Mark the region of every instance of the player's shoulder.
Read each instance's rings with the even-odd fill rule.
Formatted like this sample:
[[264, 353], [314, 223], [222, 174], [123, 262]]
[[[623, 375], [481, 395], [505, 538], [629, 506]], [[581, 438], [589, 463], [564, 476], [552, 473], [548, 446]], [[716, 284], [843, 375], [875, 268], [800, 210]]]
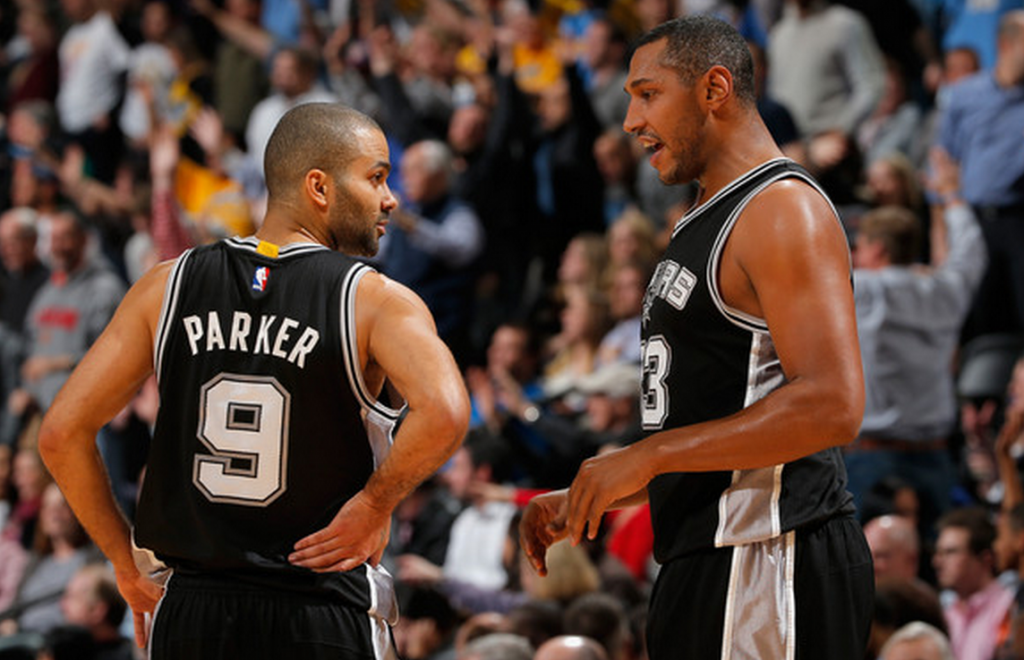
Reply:
[[375, 270], [369, 270], [360, 280], [357, 295], [361, 301], [365, 301], [380, 309], [388, 309], [396, 307], [407, 307], [420, 311], [427, 311], [427, 307], [420, 297], [407, 286], [382, 274]]
[[836, 212], [831, 203], [822, 191], [809, 181], [800, 177], [787, 177], [771, 183], [752, 198], [743, 211], [743, 215], [750, 215], [789, 226], [807, 223], [817, 224], [823, 219], [828, 220], [830, 224], [838, 222]]
[[804, 255], [803, 259], [815, 259], [814, 252], [837, 250], [844, 253], [847, 249], [846, 235], [836, 211], [824, 193], [808, 180], [791, 177], [774, 182], [752, 198], [744, 209], [731, 239], [735, 247], [746, 247], [749, 254], [760, 253], [790, 254], [794, 251]]

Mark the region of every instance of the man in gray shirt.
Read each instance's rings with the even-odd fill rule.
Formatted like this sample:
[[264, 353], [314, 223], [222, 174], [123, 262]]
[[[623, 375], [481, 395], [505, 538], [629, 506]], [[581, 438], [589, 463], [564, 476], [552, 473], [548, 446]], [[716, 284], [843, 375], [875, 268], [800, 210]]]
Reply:
[[21, 368], [21, 390], [11, 395], [22, 402], [18, 407], [24, 407], [30, 401], [45, 411], [75, 366], [102, 331], [111, 318], [125, 291], [124, 285], [118, 277], [101, 263], [90, 260], [86, 255], [87, 233], [80, 220], [70, 212], [64, 212], [53, 218], [51, 226], [51, 255], [54, 271], [49, 281], [38, 292], [29, 309], [25, 324], [26, 342], [26, 359]]
[[860, 221], [854, 254], [855, 303], [866, 385], [866, 410], [859, 438], [846, 454], [849, 487], [860, 507], [864, 494], [883, 477], [896, 475], [916, 488], [921, 502], [920, 521], [924, 530], [948, 507], [955, 474], [945, 443], [955, 426], [957, 413], [952, 367], [960, 332], [984, 272], [987, 258], [983, 238], [972, 210], [957, 195], [956, 167], [939, 152], [933, 158], [935, 192], [944, 202], [944, 219], [948, 232], [948, 254], [944, 262], [930, 268], [914, 264], [920, 229], [917, 216], [902, 207], [888, 206], [870, 212]]

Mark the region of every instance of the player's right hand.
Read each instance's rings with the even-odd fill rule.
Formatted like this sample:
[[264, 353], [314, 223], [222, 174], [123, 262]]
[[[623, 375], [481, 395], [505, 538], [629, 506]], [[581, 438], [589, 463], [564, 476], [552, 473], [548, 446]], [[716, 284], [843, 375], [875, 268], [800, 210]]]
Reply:
[[533, 497], [525, 510], [520, 523], [520, 543], [524, 552], [532, 567], [542, 576], [547, 575], [546, 558], [547, 547], [569, 535], [566, 526], [566, 513], [568, 502], [568, 490], [560, 490]]
[[147, 625], [146, 616], [154, 611], [164, 592], [164, 588], [148, 578], [133, 567], [124, 571], [116, 570], [115, 574], [119, 590], [133, 613], [136, 643], [141, 648], [146, 648], [149, 630]]
[[364, 493], [361, 491], [348, 500], [328, 526], [299, 540], [288, 560], [294, 565], [310, 569], [317, 572], [332, 572], [352, 570], [363, 563], [378, 564], [388, 541], [392, 511], [374, 506]]

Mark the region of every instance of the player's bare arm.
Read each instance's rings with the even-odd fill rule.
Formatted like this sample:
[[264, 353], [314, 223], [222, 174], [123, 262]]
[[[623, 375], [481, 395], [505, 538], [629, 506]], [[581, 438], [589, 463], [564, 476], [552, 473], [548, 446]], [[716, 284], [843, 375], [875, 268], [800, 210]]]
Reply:
[[97, 432], [128, 403], [153, 369], [153, 338], [170, 263], [155, 268], [130, 289], [110, 323], [70, 377], [46, 415], [39, 435], [39, 447], [43, 458], [76, 515], [97, 545], [113, 563], [119, 588], [135, 615], [137, 644], [145, 645], [144, 614], [153, 610], [163, 589], [139, 573], [132, 558], [129, 524], [115, 502], [108, 477], [95, 443]]
[[437, 335], [432, 318], [423, 302], [405, 287], [377, 274], [367, 274], [360, 283], [357, 300], [357, 331], [362, 361], [369, 383], [378, 383], [384, 375], [405, 400], [408, 410], [387, 459], [378, 467], [362, 491], [347, 502], [329, 526], [299, 541], [290, 559], [292, 563], [319, 571], [349, 570], [367, 561], [377, 563], [386, 544], [392, 510], [418, 484], [438, 469], [454, 452], [463, 438], [468, 425], [469, 403], [460, 372], [448, 349]]
[[796, 182], [778, 182], [754, 198], [744, 211], [726, 245], [720, 268], [720, 280], [726, 304], [766, 320], [788, 382], [760, 401], [729, 417], [657, 433], [637, 444], [584, 462], [569, 491], [568, 534], [575, 540], [581, 539], [588, 524], [590, 537], [595, 536], [602, 514], [617, 500], [644, 487], [655, 475], [673, 472], [724, 471], [759, 468], [787, 462], [827, 448], [848, 443], [855, 437], [863, 413], [864, 391], [850, 279], [850, 264], [844, 235], [827, 202], [809, 186]]

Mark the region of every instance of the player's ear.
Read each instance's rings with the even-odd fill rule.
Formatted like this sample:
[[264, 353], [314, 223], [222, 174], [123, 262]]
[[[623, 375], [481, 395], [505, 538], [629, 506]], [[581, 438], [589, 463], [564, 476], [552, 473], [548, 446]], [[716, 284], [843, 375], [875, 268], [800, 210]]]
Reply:
[[315, 168], [308, 171], [304, 179], [304, 192], [308, 199], [318, 208], [325, 209], [329, 203], [328, 189], [330, 184], [329, 177], [323, 170]]
[[716, 110], [727, 100], [734, 95], [733, 78], [731, 72], [723, 66], [715, 65], [706, 72], [702, 79], [702, 88], [699, 100], [711, 111]]

